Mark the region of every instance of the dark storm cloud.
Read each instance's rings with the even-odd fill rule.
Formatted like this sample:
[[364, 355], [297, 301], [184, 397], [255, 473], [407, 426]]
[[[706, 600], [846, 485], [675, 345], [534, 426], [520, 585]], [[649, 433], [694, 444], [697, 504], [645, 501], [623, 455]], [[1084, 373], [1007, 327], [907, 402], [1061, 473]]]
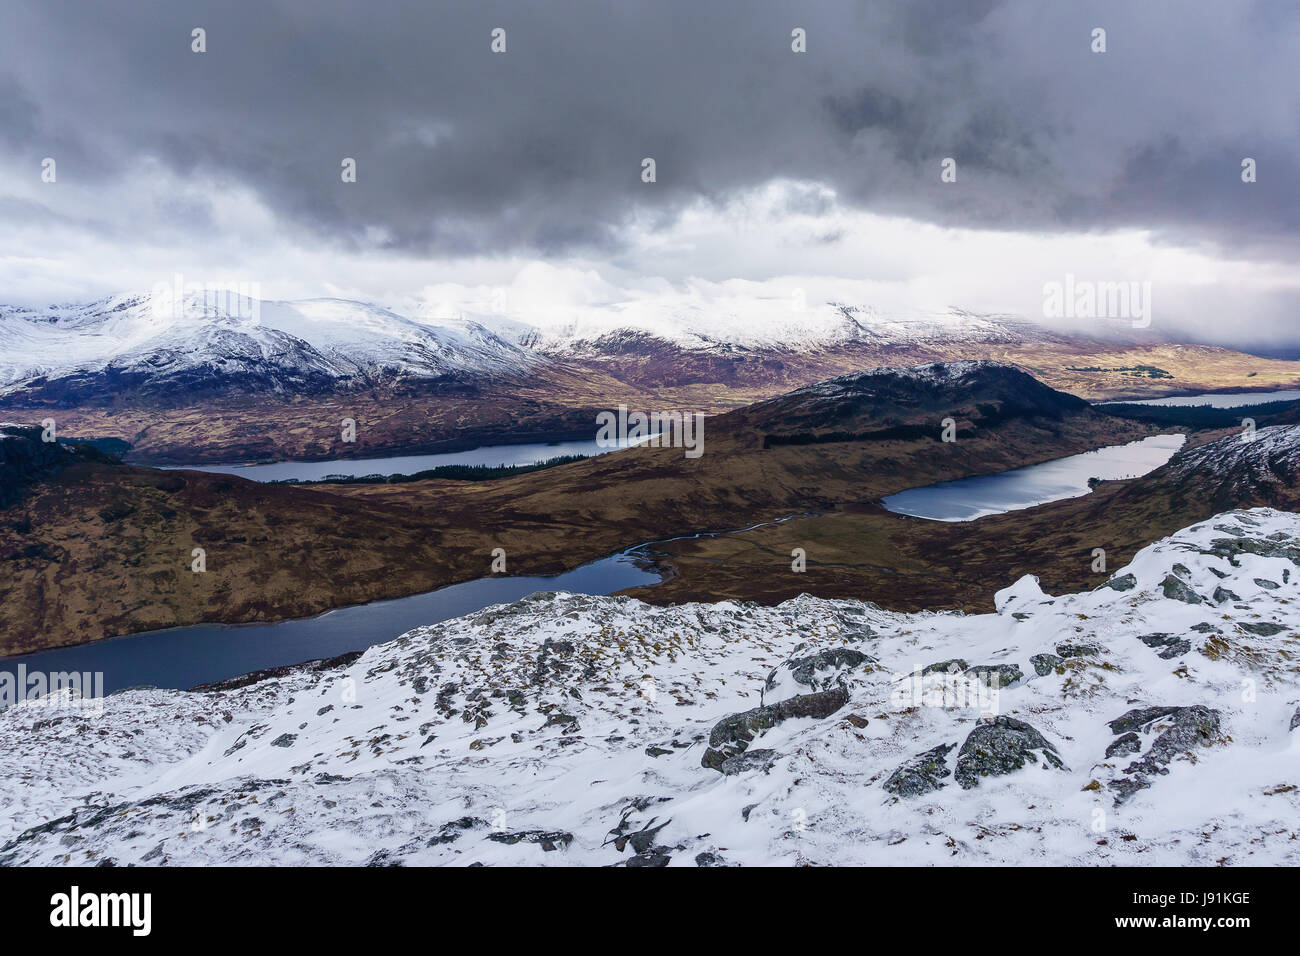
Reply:
[[[177, 3], [171, 0], [32, 2], [12, 4], [0, 46], [0, 145], [26, 161], [58, 156], [61, 182], [72, 176], [106, 191], [145, 161], [251, 189], [288, 225], [321, 240], [448, 254], [612, 250], [632, 213], [665, 224], [688, 202], [717, 201], [777, 177], [826, 183], [853, 206], [948, 224], [1036, 230], [1142, 226], [1179, 241], [1209, 239], [1271, 255], [1291, 245], [1300, 219], [1295, 67], [1300, 8], [1281, 2], [1044, 3], [1040, 0], [899, 0], [891, 3], [694, 0], [594, 2], [336, 2]], [[1239, 179], [1244, 155], [1260, 161], [1259, 183], [1246, 187]], [[938, 163], [949, 155], [958, 161], [958, 184], [940, 184]], [[357, 159], [358, 183], [340, 183], [340, 160]], [[508, 52], [490, 53], [490, 30], [506, 28]], [[657, 159], [658, 183], [639, 181], [644, 156]], [[1090, 52], [1090, 31], [1105, 27], [1109, 52]], [[807, 29], [808, 53], [790, 52], [793, 27]], [[190, 52], [193, 27], [206, 28], [208, 53]], [[206, 209], [195, 207], [194, 229], [211, 224]]]

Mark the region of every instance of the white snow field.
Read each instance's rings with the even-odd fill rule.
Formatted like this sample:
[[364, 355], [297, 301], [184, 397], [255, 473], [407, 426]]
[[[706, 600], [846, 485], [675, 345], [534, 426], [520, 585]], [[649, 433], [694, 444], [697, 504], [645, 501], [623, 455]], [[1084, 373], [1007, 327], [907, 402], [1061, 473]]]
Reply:
[[[1227, 512], [1151, 545], [1094, 592], [1048, 597], [1029, 576], [997, 594], [997, 614], [887, 613], [868, 603], [801, 597], [772, 608], [736, 603], [655, 608], [627, 598], [544, 594], [408, 633], [346, 665], [215, 692], [126, 691], [107, 698], [101, 714], [27, 704], [0, 714], [0, 864], [520, 864], [524, 865], [935, 864], [1300, 864], [1300, 516], [1267, 509]], [[936, 663], [919, 700], [909, 690], [908, 675]]]

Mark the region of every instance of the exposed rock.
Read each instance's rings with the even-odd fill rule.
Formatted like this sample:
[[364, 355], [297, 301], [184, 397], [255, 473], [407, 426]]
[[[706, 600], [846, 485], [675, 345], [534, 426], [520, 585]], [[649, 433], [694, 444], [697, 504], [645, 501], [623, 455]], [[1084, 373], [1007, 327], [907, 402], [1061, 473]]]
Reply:
[[978, 785], [980, 778], [1008, 774], [1020, 769], [1028, 762], [1038, 763], [1037, 753], [1041, 752], [1046, 763], [1057, 769], [1064, 769], [1064, 764], [1053, 745], [1028, 723], [1000, 714], [991, 720], [977, 725], [963, 744], [958, 754], [955, 777], [962, 789], [970, 789]]
[[655, 825], [657, 818], [653, 818], [642, 829], [628, 833], [619, 832], [627, 826], [628, 820], [626, 815], [616, 830], [610, 832], [614, 837], [613, 841], [616, 849], [622, 853], [630, 843], [634, 853], [642, 853], [654, 847], [656, 835], [670, 823], [671, 819]]
[[725, 759], [717, 768], [725, 775], [734, 775], [750, 770], [758, 769], [765, 772], [773, 766], [780, 755], [773, 749], [754, 749]]
[[1064, 663], [1063, 659], [1053, 654], [1041, 653], [1042, 654], [1033, 655], [1030, 659], [1031, 664], [1033, 665], [1038, 676], [1045, 676]]
[[1115, 577], [1113, 577], [1103, 584], [1101, 588], [1109, 588], [1120, 592], [1132, 590], [1137, 584], [1136, 578], [1132, 573], [1128, 573]]
[[1201, 604], [1204, 599], [1193, 591], [1187, 584], [1170, 573], [1164, 579], [1161, 585], [1164, 597], [1190, 604]]
[[1300, 567], [1300, 549], [1257, 538], [1240, 537], [1228, 539], [1216, 539], [1210, 543], [1209, 553], [1226, 559], [1234, 566], [1240, 566], [1237, 555], [1245, 553], [1265, 557], [1285, 558]]
[[946, 762], [947, 755], [956, 747], [955, 743], [936, 747], [912, 758], [895, 770], [882, 786], [887, 791], [902, 797], [915, 796], [945, 787], [944, 778], [952, 776]]
[[465, 816], [444, 824], [439, 828], [439, 832], [428, 840], [426, 845], [431, 846], [452, 843], [459, 839], [465, 830], [486, 829], [489, 825], [487, 821], [471, 816]]
[[695, 860], [696, 865], [700, 867], [724, 867], [737, 865], [728, 862], [714, 852], [702, 852], [696, 855]]
[[971, 666], [966, 672], [967, 676], [977, 679], [986, 686], [1000, 688], [1010, 686], [1023, 678], [1023, 673], [1017, 664], [985, 664]]
[[861, 652], [847, 648], [833, 648], [808, 656], [793, 658], [781, 664], [770, 673], [765, 682], [761, 702], [765, 704], [770, 704], [797, 694], [827, 690], [834, 686], [844, 686], [847, 682], [847, 671], [865, 664], [875, 662], [873, 658]]
[[826, 718], [846, 704], [849, 698], [848, 691], [841, 686], [826, 691], [792, 697], [775, 704], [760, 707], [724, 718], [711, 731], [707, 748], [700, 763], [707, 768], [719, 770], [726, 759], [744, 752], [755, 736], [791, 718]]
[[[1143, 734], [1160, 731], [1143, 758], [1124, 768], [1125, 777], [1116, 778], [1109, 786], [1117, 793], [1116, 804], [1121, 804], [1137, 792], [1151, 786], [1151, 776], [1168, 774], [1168, 764], [1178, 757], [1191, 754], [1194, 747], [1207, 744], [1220, 734], [1220, 712], [1200, 705], [1186, 707], [1169, 706], [1134, 709], [1107, 723], [1113, 734], [1122, 735], [1121, 740]], [[1118, 743], [1117, 739], [1107, 750], [1108, 757]]]
[[1262, 622], [1258, 623], [1248, 622], [1238, 622], [1238, 626], [1247, 631], [1256, 635], [1266, 637], [1273, 636], [1287, 629], [1285, 626], [1276, 624], [1271, 622]]
[[1105, 755], [1107, 759], [1117, 756], [1123, 756], [1140, 752], [1141, 748], [1141, 740], [1137, 733], [1129, 732], [1117, 738], [1106, 748]]
[[543, 850], [549, 852], [566, 847], [573, 841], [573, 835], [569, 832], [554, 830], [528, 830], [511, 832], [495, 832], [488, 835], [489, 840], [508, 845], [513, 845], [523, 842], [540, 845]]
[[1105, 651], [1100, 645], [1089, 643], [1061, 643], [1056, 646], [1056, 651], [1062, 658], [1072, 658], [1084, 656], [1096, 656], [1101, 654]]
[[665, 846], [656, 846], [629, 858], [618, 865], [629, 867], [663, 867], [667, 866], [671, 858], [670, 852], [673, 848]]
[[1157, 652], [1158, 656], [1164, 659], [1173, 659], [1191, 651], [1191, 641], [1163, 633], [1140, 636], [1138, 639]]
[[924, 675], [937, 672], [949, 673], [965, 671], [969, 665], [965, 660], [959, 659], [951, 659], [943, 661], [936, 662], [922, 668], [921, 674]]

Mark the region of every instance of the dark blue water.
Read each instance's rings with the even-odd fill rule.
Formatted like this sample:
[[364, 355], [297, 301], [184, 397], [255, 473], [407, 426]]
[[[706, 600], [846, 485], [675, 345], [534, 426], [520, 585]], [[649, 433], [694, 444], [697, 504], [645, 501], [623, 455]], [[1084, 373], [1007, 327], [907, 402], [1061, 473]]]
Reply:
[[104, 693], [132, 686], [149, 685], [165, 688], [183, 688], [242, 675], [251, 671], [326, 658], [389, 641], [414, 628], [468, 614], [491, 605], [512, 602], [540, 590], [602, 595], [633, 587], [659, 583], [659, 575], [639, 567], [631, 556], [619, 554], [554, 577], [486, 577], [422, 594], [335, 610], [314, 618], [240, 625], [207, 624], [161, 630], [0, 660], [0, 670], [16, 674], [17, 664], [26, 663], [28, 672], [102, 672]]
[[302, 481], [322, 480], [331, 476], [410, 475], [437, 467], [451, 465], [515, 466], [533, 464], [561, 456], [597, 456], [617, 449], [601, 446], [594, 440], [486, 446], [461, 452], [362, 459], [339, 459], [315, 462], [284, 462], [257, 465], [243, 464], [187, 465], [165, 467], [234, 475], [260, 482], [294, 479]]
[[1180, 396], [1157, 399], [1131, 400], [1120, 402], [1108, 402], [1100, 404], [1136, 404], [1154, 406], [1173, 406], [1177, 407], [1202, 406], [1223, 409], [1285, 401], [1300, 401], [1300, 390], [1289, 389], [1270, 391], [1230, 393], [1209, 393], [1187, 396]]
[[1138, 477], [1165, 463], [1185, 443], [1185, 435], [1156, 436], [1120, 446], [1115, 446], [996, 474], [966, 478], [908, 490], [882, 499], [887, 510], [916, 517], [946, 521], [969, 521], [983, 516], [1017, 510], [1090, 493], [1088, 478], [1111, 480]]

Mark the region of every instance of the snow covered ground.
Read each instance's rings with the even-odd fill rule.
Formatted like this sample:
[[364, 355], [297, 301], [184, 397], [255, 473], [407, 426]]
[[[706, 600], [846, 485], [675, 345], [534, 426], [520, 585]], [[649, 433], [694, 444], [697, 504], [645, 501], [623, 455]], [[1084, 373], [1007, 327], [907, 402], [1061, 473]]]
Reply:
[[0, 864], [665, 864], [1300, 864], [1300, 516], [1264, 509], [1225, 513], [1148, 547], [1094, 592], [1047, 597], [1030, 577], [997, 594], [997, 614], [892, 614], [862, 602], [801, 597], [773, 608], [733, 603], [655, 608], [630, 599], [544, 594], [411, 632], [347, 665], [210, 693], [127, 691], [106, 699], [101, 715], [24, 704], [0, 714]]

